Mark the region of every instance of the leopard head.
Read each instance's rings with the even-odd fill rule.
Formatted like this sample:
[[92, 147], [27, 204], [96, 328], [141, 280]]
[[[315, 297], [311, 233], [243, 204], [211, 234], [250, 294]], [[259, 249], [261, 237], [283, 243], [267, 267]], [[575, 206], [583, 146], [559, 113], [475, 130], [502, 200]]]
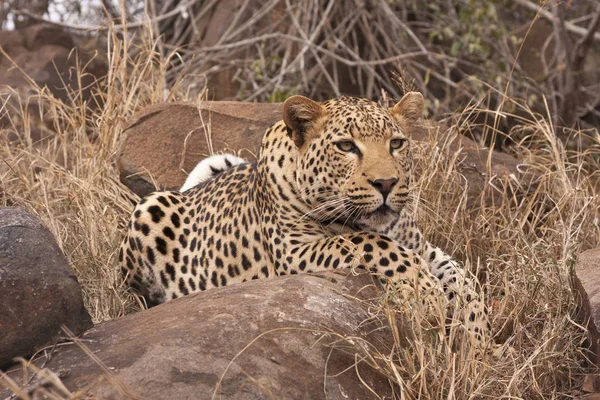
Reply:
[[337, 98], [323, 103], [318, 103], [302, 96], [293, 96], [284, 103], [283, 118], [289, 135], [297, 148], [296, 166], [296, 184], [303, 201], [310, 207], [312, 218], [370, 227], [380, 226], [399, 214], [408, 200], [411, 177], [411, 158], [409, 134], [423, 111], [423, 96], [416, 92], [409, 92], [393, 108], [385, 108], [370, 100], [348, 97]]

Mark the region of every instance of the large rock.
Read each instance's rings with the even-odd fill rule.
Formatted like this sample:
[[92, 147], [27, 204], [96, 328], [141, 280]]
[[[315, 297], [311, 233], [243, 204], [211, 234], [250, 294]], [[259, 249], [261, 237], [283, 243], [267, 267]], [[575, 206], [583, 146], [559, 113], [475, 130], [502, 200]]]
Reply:
[[[21, 30], [6, 32], [0, 30], [0, 46], [6, 52], [4, 57], [0, 52], [0, 87], [6, 86], [19, 91], [24, 95], [31, 84], [31, 80], [41, 87], [46, 87], [58, 98], [66, 102], [70, 99], [67, 87], [77, 91], [81, 86], [84, 100], [89, 100], [94, 80], [103, 77], [107, 71], [107, 63], [100, 57], [95, 55], [95, 51], [80, 51], [78, 57], [72, 53], [73, 49], [79, 47], [77, 42], [83, 42], [83, 38], [79, 38], [59, 27], [40, 24]], [[86, 65], [86, 74], [78, 78], [74, 70], [77, 66], [77, 57], [81, 65]]]
[[[211, 154], [210, 143], [214, 152], [226, 151], [231, 152], [241, 151], [240, 156], [251, 161], [255, 161], [265, 129], [281, 119], [281, 104], [267, 104], [236, 102], [222, 102], [206, 101], [198, 104], [188, 103], [162, 104], [148, 107], [136, 115], [125, 132], [125, 138], [120, 151], [119, 163], [122, 182], [139, 195], [143, 196], [157, 189], [177, 189], [184, 183], [187, 176], [199, 161]], [[153, 183], [158, 183], [158, 188]]]
[[[141, 111], [133, 120], [126, 130], [119, 160], [122, 181], [138, 195], [143, 196], [157, 189], [177, 189], [184, 183], [186, 176], [201, 159], [211, 154], [206, 132], [210, 132], [214, 151], [241, 151], [241, 156], [255, 162], [264, 132], [270, 126], [281, 119], [281, 104], [206, 101], [197, 105], [190, 103], [179, 103], [155, 105]], [[524, 187], [529, 186], [532, 177], [522, 173], [518, 168], [519, 160], [507, 154], [494, 151], [491, 156], [490, 170], [488, 170], [489, 149], [483, 147], [452, 129], [448, 129], [452, 121], [440, 123], [427, 123], [415, 132], [414, 137], [417, 141], [433, 140], [449, 154], [459, 153], [459, 169], [467, 182], [469, 208], [479, 204], [485, 189], [484, 203], [489, 204], [504, 194], [492, 192], [491, 179], [495, 183], [512, 175], [523, 182]], [[205, 131], [204, 127], [211, 127]]]
[[0, 331], [0, 367], [10, 364], [14, 357], [30, 355], [41, 347], [55, 341], [61, 333], [61, 325], [65, 325], [77, 335], [92, 326], [91, 318], [85, 309], [79, 285], [75, 275], [52, 235], [36, 216], [18, 208], [5, 207], [0, 209]]
[[[211, 399], [216, 387], [219, 399], [361, 399], [376, 398], [365, 384], [383, 398], [391, 398], [392, 391], [387, 379], [360, 360], [355, 370], [355, 354], [362, 354], [363, 339], [375, 344], [386, 355], [391, 351], [391, 332], [369, 317], [365, 304], [352, 298], [372, 299], [377, 296], [370, 275], [348, 276], [349, 271], [338, 271], [319, 276], [299, 275], [256, 281], [192, 294], [148, 310], [95, 326], [83, 335], [83, 342], [130, 391], [144, 399]], [[99, 398], [110, 399], [124, 398], [126, 394], [113, 379], [99, 379], [103, 373], [101, 367], [75, 345], [59, 348], [45, 368], [61, 373], [63, 383], [72, 391], [83, 389]], [[12, 379], [21, 379], [22, 373], [15, 371]]]
[[[13, 107], [19, 110], [19, 99], [28, 103], [29, 116], [32, 120], [31, 126], [43, 126], [45, 130], [50, 131], [54, 129], [52, 120], [47, 117], [40, 119], [40, 100], [30, 94], [37, 91], [32, 86], [45, 87], [56, 98], [66, 103], [70, 103], [72, 96], [71, 91], [76, 92], [75, 98], [85, 100], [90, 107], [97, 106], [96, 99], [92, 99], [92, 91], [96, 88], [95, 81], [106, 75], [108, 68], [102, 49], [95, 45], [92, 39], [70, 33], [57, 26], [38, 24], [19, 30], [6, 32], [0, 30], [0, 46], [6, 54], [0, 53], [0, 99], [5, 98], [8, 102], [8, 108]], [[18, 113], [12, 113], [11, 120], [0, 114], [0, 127], [8, 125], [16, 118]], [[85, 73], [79, 76], [76, 72], [78, 66], [85, 66]]]
[[600, 249], [594, 249], [585, 251], [579, 255], [575, 268], [575, 289], [577, 290], [580, 310], [580, 321], [587, 326], [589, 343], [592, 354], [592, 361], [598, 365], [600, 361]]

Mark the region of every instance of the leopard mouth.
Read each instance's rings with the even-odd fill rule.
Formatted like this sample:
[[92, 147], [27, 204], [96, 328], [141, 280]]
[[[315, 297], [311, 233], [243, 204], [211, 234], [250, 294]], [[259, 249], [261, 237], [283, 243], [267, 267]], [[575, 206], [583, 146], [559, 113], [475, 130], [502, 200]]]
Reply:
[[386, 204], [382, 204], [377, 208], [373, 211], [364, 214], [358, 218], [356, 222], [357, 226], [365, 227], [371, 229], [376, 229], [381, 226], [385, 226], [391, 220], [397, 218], [398, 212], [394, 210]]
[[382, 204], [382, 205], [377, 208], [377, 209], [370, 213], [372, 216], [379, 217], [384, 217], [392, 214], [395, 213], [387, 204]]

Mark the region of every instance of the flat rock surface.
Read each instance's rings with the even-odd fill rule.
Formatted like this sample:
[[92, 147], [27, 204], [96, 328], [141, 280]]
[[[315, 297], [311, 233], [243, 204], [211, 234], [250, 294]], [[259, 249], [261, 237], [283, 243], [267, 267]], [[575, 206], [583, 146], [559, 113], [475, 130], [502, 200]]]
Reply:
[[[380, 395], [391, 396], [391, 387], [385, 378], [363, 362], [355, 368], [355, 354], [362, 352], [364, 339], [386, 352], [391, 350], [390, 332], [370, 318], [365, 305], [352, 298], [373, 299], [378, 295], [370, 275], [348, 276], [350, 271], [338, 271], [319, 276], [300, 275], [253, 281], [189, 295], [148, 310], [95, 326], [82, 336], [83, 342], [112, 373], [113, 379], [101, 379], [101, 368], [75, 344], [57, 350], [46, 367], [63, 375], [62, 381], [71, 390], [83, 390], [105, 399], [118, 399], [132, 393], [142, 399], [210, 399], [216, 389], [218, 399], [369, 399], [374, 397], [367, 385]], [[115, 384], [115, 377], [127, 388], [128, 393]], [[22, 374], [16, 370], [11, 376], [18, 380]], [[344, 337], [354, 338], [350, 342], [339, 339]]]
[[250, 161], [255, 161], [259, 150], [263, 134], [269, 126], [280, 120], [282, 104], [206, 101], [198, 104], [188, 103], [177, 103], [161, 104], [145, 108], [133, 118], [128, 128], [124, 130], [125, 137], [120, 153], [119, 161], [121, 180], [138, 195], [143, 196], [155, 190], [155, 181], [159, 189], [178, 189], [184, 183], [187, 176], [199, 161], [214, 152], [240, 152], [240, 156]]
[[77, 335], [92, 326], [91, 318], [85, 309], [79, 284], [75, 275], [52, 235], [36, 216], [18, 208], [4, 206], [0, 211], [0, 305], [0, 367], [9, 364], [14, 357], [25, 357], [34, 353], [37, 349], [54, 341], [62, 333], [61, 327], [62, 323]]

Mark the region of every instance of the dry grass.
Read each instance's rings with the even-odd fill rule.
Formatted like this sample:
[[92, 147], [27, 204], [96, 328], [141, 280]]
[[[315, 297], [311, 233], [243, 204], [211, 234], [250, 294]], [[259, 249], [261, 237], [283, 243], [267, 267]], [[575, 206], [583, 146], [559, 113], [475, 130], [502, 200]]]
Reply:
[[[539, 177], [535, 191], [522, 199], [516, 196], [515, 181], [490, 178], [488, 191], [497, 190], [505, 193], [501, 201], [491, 206], [483, 204], [475, 210], [466, 207], [464, 192], [468, 184], [457, 170], [460, 155], [444, 153], [446, 145], [434, 138], [418, 147], [416, 157], [420, 180], [415, 192], [421, 203], [420, 223], [431, 240], [455, 255], [482, 278], [498, 342], [511, 347], [504, 357], [479, 360], [462, 352], [453, 352], [447, 342], [431, 340], [418, 329], [413, 333], [417, 340], [384, 354], [371, 350], [363, 355], [398, 387], [397, 398], [463, 399], [474, 398], [516, 398], [539, 399], [567, 398], [577, 390], [586, 371], [585, 330], [576, 322], [577, 310], [571, 283], [575, 256], [583, 249], [598, 246], [599, 230], [597, 215], [600, 200], [592, 189], [594, 176], [586, 172], [596, 170], [594, 149], [568, 155], [554, 136], [549, 117], [527, 112], [528, 118], [517, 117], [529, 135], [523, 145], [515, 145], [514, 150]], [[72, 105], [62, 104], [44, 89], [35, 90], [31, 98], [7, 89], [2, 95], [3, 118], [1, 155], [2, 205], [17, 205], [33, 211], [40, 216], [54, 234], [77, 274], [84, 291], [85, 303], [95, 322], [110, 320], [138, 309], [137, 300], [122, 287], [116, 255], [126, 220], [137, 198], [119, 182], [115, 157], [124, 123], [135, 111], [148, 104], [186, 98], [178, 83], [168, 90], [164, 74], [171, 58], [160, 58], [149, 35], [124, 41], [112, 35], [109, 47], [110, 72], [101, 85], [95, 99], [104, 105], [91, 112], [74, 92]], [[41, 104], [42, 120], [53, 122], [54, 135], [40, 143], [34, 141], [35, 131], [40, 128], [25, 105], [32, 99]], [[384, 304], [379, 313], [395, 328], [396, 310]], [[418, 313], [408, 313], [416, 328], [423, 325]], [[399, 345], [401, 332], [394, 337]], [[518, 108], [520, 102], [510, 100]]]

